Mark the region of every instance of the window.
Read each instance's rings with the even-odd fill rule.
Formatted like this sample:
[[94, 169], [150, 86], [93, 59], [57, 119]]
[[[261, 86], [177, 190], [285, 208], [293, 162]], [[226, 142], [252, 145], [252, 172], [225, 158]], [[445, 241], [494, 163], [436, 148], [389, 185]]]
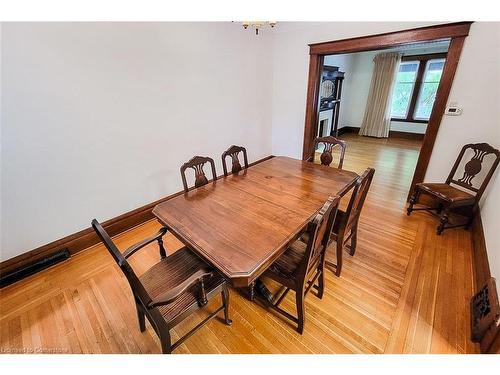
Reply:
[[430, 116], [443, 70], [445, 59], [437, 59], [435, 60], [428, 60], [426, 64], [424, 75], [415, 108], [414, 119], [427, 120], [431, 117]]
[[392, 118], [405, 118], [407, 117], [416, 79], [419, 63], [417, 60], [412, 62], [403, 62], [401, 63], [397, 74], [395, 86], [392, 99], [391, 114]]
[[398, 121], [417, 122], [426, 122], [429, 120], [444, 66], [446, 54], [434, 54], [432, 55], [410, 56], [403, 57], [397, 76], [392, 98], [391, 109], [391, 118]]

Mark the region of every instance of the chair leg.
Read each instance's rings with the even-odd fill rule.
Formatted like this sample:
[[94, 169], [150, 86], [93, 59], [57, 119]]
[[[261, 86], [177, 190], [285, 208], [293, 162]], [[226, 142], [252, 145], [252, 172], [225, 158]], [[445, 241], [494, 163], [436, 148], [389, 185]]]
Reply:
[[354, 256], [356, 250], [357, 242], [357, 234], [358, 224], [357, 224], [350, 230], [352, 231], [352, 235], [350, 240], [351, 242], [349, 254], [352, 256]]
[[447, 224], [449, 219], [448, 215], [449, 213], [449, 209], [447, 208], [445, 208], [441, 214], [440, 219], [440, 223], [437, 228], [437, 235], [441, 235], [445, 228], [446, 224]]
[[166, 257], [166, 251], [164, 247], [162, 238], [160, 238], [158, 239], [159, 251], [161, 259], [165, 259]]
[[304, 311], [305, 311], [304, 300], [304, 295], [303, 290], [298, 290], [300, 291], [296, 291], [296, 303], [298, 322], [297, 332], [301, 334], [303, 333], [305, 320], [305, 316]]
[[438, 207], [436, 211], [437, 214], [440, 215], [443, 209], [443, 204], [439, 203], [441, 204], [438, 204]]
[[317, 296], [320, 300], [321, 299], [323, 298], [324, 290], [324, 268], [322, 265], [320, 271], [320, 274], [318, 278], [318, 289]]
[[171, 354], [172, 352], [172, 347], [170, 334], [171, 333], [167, 332], [160, 335], [160, 341], [163, 355], [164, 354]]
[[464, 228], [465, 230], [469, 230], [473, 222], [476, 211], [476, 206], [475, 206], [472, 208], [467, 221]]
[[420, 191], [417, 189], [416, 188], [410, 199], [408, 208], [407, 209], [407, 215], [409, 216], [413, 210], [413, 206], [418, 202], [419, 194], [420, 196]]
[[464, 227], [465, 230], [469, 230], [472, 224], [473, 220], [473, 216], [471, 215], [467, 220], [467, 221]]
[[230, 325], [228, 326], [232, 325], [232, 321], [229, 317], [229, 300], [230, 302], [229, 296], [229, 292], [228, 288], [226, 284], [224, 284], [221, 292], [224, 309], [224, 312], [225, 324]]
[[339, 238], [338, 237], [336, 244], [336, 252], [337, 258], [336, 271], [335, 273], [337, 277], [340, 277], [342, 265], [343, 242], [343, 239]]
[[143, 332], [146, 330], [145, 323], [145, 314], [144, 314], [142, 306], [137, 302], [136, 303], [136, 307], [139, 325], [140, 331]]

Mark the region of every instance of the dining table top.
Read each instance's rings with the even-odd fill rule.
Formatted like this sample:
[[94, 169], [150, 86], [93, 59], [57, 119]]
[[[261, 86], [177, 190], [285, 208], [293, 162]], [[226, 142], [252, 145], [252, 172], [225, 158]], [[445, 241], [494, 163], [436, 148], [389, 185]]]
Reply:
[[249, 286], [285, 251], [288, 244], [297, 238], [328, 198], [335, 195], [344, 196], [354, 185], [358, 176], [353, 172], [329, 167], [287, 157], [280, 156], [271, 158], [234, 174], [221, 178], [168, 200], [159, 204], [153, 209], [153, 213], [177, 238], [225, 275], [237, 287]]

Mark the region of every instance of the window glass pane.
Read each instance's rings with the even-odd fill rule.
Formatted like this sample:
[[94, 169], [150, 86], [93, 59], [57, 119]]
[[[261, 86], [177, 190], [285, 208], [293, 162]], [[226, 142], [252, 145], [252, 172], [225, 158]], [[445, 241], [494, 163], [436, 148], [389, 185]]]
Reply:
[[403, 62], [401, 63], [397, 74], [396, 81], [393, 93], [391, 107], [391, 117], [396, 118], [406, 118], [413, 90], [419, 63], [418, 61], [413, 61], [411, 62]]
[[443, 69], [445, 60], [443, 59], [435, 59], [427, 62], [422, 83], [416, 104], [414, 118], [419, 119], [428, 120], [431, 114]]

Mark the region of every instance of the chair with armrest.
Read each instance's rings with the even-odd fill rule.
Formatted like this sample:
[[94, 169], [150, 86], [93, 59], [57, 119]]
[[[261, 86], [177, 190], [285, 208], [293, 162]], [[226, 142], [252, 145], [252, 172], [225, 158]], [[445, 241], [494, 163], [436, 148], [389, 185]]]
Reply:
[[[306, 228], [309, 235], [309, 240], [306, 244], [299, 239], [293, 242], [287, 249], [266, 271], [263, 276], [268, 277], [284, 286], [283, 290], [273, 303], [270, 303], [269, 306], [297, 324], [297, 331], [302, 334], [304, 329], [305, 315], [305, 308], [304, 301], [305, 297], [317, 280], [318, 297], [322, 298], [324, 290], [324, 271], [325, 250], [328, 243], [330, 233], [334, 220], [340, 198], [337, 196], [330, 197]], [[278, 307], [290, 290], [296, 291], [296, 301], [297, 317]]]
[[217, 177], [214, 160], [211, 157], [195, 156], [187, 162], [182, 165], [180, 169], [183, 186], [185, 192], [188, 192], [189, 188], [187, 183], [186, 176], [185, 172], [187, 168], [193, 169], [195, 178], [194, 187], [196, 188], [207, 184], [209, 181], [206, 176], [204, 171], [204, 167], [205, 163], [209, 163], [211, 167], [212, 177], [212, 181], [215, 181]]
[[[424, 210], [436, 215], [440, 218], [440, 222], [437, 228], [437, 234], [439, 235], [446, 229], [463, 226], [467, 229], [471, 224], [480, 199], [499, 163], [500, 159], [500, 151], [486, 143], [464, 144], [457, 158], [445, 183], [417, 183], [407, 209], [407, 216], [416, 210]], [[467, 215], [467, 221], [458, 224], [448, 225], [450, 211], [459, 208]], [[436, 207], [425, 206], [425, 207], [414, 208], [414, 205], [419, 203], [419, 199], [423, 193], [433, 198], [437, 203]], [[481, 173], [483, 164], [487, 159], [490, 163], [490, 166], [486, 173]], [[470, 160], [465, 163], [467, 153], [471, 156]], [[457, 174], [459, 166], [461, 171]], [[479, 175], [479, 179], [475, 177]]]
[[[226, 160], [227, 156], [231, 157], [232, 162], [231, 173], [235, 174], [239, 172], [243, 169], [248, 168], [248, 164], [247, 153], [245, 147], [233, 145], [223, 153], [221, 157], [222, 158], [222, 162], [224, 174], [227, 178], [228, 174]], [[243, 154], [244, 167], [243, 168], [240, 162], [238, 156], [240, 152]]]
[[331, 165], [334, 159], [333, 154], [333, 150], [336, 146], [340, 148], [340, 157], [339, 162], [337, 168], [342, 169], [345, 153], [347, 145], [345, 141], [336, 138], [332, 136], [328, 136], [324, 137], [319, 137], [314, 140], [311, 156], [306, 161], [314, 162], [315, 158], [315, 154], [317, 149], [320, 144], [324, 145], [323, 151], [320, 157], [320, 161], [322, 165], [329, 166]]
[[[139, 324], [140, 331], [145, 332], [145, 316], [160, 339], [162, 353], [170, 353], [221, 311], [224, 310], [225, 324], [232, 325], [229, 316], [229, 293], [225, 279], [212, 269], [189, 249], [184, 247], [166, 258], [162, 257], [160, 261], [138, 277], [128, 262], [127, 259], [148, 244], [162, 238], [166, 232], [166, 228], [162, 228], [156, 235], [130, 247], [122, 254], [98, 221], [94, 219], [91, 225], [129, 282], [135, 302]], [[221, 293], [222, 305], [175, 343], [171, 341], [170, 330], [197, 310], [203, 308], [216, 293]]]

